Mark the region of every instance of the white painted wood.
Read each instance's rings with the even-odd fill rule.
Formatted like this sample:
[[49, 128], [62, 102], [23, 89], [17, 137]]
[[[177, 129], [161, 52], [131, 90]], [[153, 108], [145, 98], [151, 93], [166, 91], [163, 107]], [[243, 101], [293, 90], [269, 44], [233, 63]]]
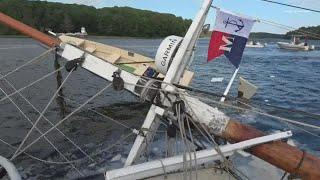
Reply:
[[83, 51], [78, 48], [68, 44], [67, 43], [64, 47], [64, 51], [63, 51], [61, 56], [67, 60], [72, 60], [77, 59], [83, 56], [84, 52], [85, 51]]
[[136, 139], [132, 147], [125, 163], [125, 166], [130, 166], [141, 154], [144, 151], [146, 146], [150, 141], [154, 135], [156, 133], [154, 133], [158, 128], [160, 122], [157, 116], [157, 113], [155, 112], [162, 112], [164, 111], [160, 111], [159, 107], [155, 106], [156, 105], [151, 105], [151, 106], [144, 122], [141, 129], [143, 130], [145, 136], [137, 135]]
[[[234, 81], [237, 74], [239, 70], [239, 68], [237, 68], [233, 74], [228, 84], [226, 89], [223, 94], [225, 96], [227, 96]], [[225, 97], [223, 97], [219, 100], [222, 102], [226, 101], [225, 100]]]
[[[84, 56], [85, 58], [84, 62], [82, 63], [82, 67], [87, 70], [109, 81], [113, 80], [112, 74], [113, 76], [113, 72], [120, 70], [117, 66], [112, 64], [93, 55], [87, 53], [78, 48], [71, 45], [66, 44], [64, 47], [64, 51], [62, 53], [62, 57], [63, 57], [68, 60], [73, 60], [81, 57]], [[140, 77], [122, 70], [120, 75], [123, 79], [125, 83], [125, 89], [126, 89], [137, 95], [134, 91], [135, 85], [138, 81], [139, 81]]]
[[[167, 173], [174, 172], [183, 168], [183, 155], [153, 161], [131, 166], [129, 166], [119, 169], [107, 171], [105, 177], [108, 180], [113, 180], [142, 179]], [[245, 149], [261, 144], [282, 139], [287, 138], [292, 136], [292, 131], [286, 131], [288, 132], [283, 132], [265, 136], [252, 139], [233, 144], [230, 144], [222, 146], [220, 148], [222, 152], [225, 156], [231, 156], [235, 151]], [[204, 150], [196, 152], [197, 164], [203, 164], [212, 162], [215, 160], [221, 159], [221, 157], [216, 150], [212, 149], [208, 150]], [[187, 161], [190, 161], [190, 157], [191, 156], [187, 156]], [[192, 156], [191, 160], [194, 160], [194, 156]], [[195, 166], [195, 164], [192, 165]]]

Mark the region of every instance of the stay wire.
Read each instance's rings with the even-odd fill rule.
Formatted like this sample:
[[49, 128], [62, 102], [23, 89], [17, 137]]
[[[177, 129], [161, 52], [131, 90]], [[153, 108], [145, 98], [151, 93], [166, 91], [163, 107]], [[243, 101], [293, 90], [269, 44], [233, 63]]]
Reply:
[[67, 81], [70, 76], [72, 73], [74, 69], [70, 71], [64, 80], [58, 88], [45, 107], [42, 111], [32, 127], [27, 134], [19, 146], [17, 150], [14, 154], [10, 160], [13, 160], [16, 156], [16, 155], [25, 143], [26, 141], [29, 137], [42, 118], [51, 104], [55, 99], [57, 95], [61, 89]]
[[259, 0], [262, 1], [266, 2], [280, 5], [290, 7], [299, 9], [306, 10], [318, 13], [320, 13], [320, 10], [310, 9], [312, 8], [307, 8], [295, 5], [283, 3], [269, 0]]
[[18, 93], [19, 92], [20, 92], [27, 88], [32, 86], [37, 83], [45, 79], [59, 71], [63, 69], [65, 67], [61, 67], [57, 69], [56, 70], [49, 73], [34, 81], [25, 86], [10, 94], [8, 94], [8, 96], [1, 98], [0, 101], [1, 102]]
[[74, 110], [74, 111], [69, 114], [64, 118], [57, 123], [56, 122], [55, 126], [46, 131], [45, 133], [37, 138], [32, 142], [29, 144], [16, 155], [17, 156], [28, 149], [29, 148], [34, 144], [39, 141], [42, 137], [49, 133], [53, 130], [60, 125], [74, 114], [77, 112], [87, 104], [98, 96], [112, 85], [111, 82], [110, 84], [106, 86], [97, 93], [90, 98], [80, 106]]
[[[67, 161], [62, 162], [54, 161], [50, 161], [42, 159], [38, 157], [36, 157], [26, 152], [23, 152], [23, 154], [24, 154], [30, 158], [40, 162], [48, 164], [52, 164], [63, 165], [73, 163], [78, 163], [83, 161], [87, 159], [89, 158], [87, 156], [79, 159]], [[121, 142], [125, 141], [127, 139], [134, 134], [131, 132], [126, 135], [118, 140], [110, 146], [108, 146], [108, 147], [98, 151], [99, 152], [91, 153], [88, 155], [92, 158], [104, 152], [109, 150], [114, 147]], [[11, 148], [11, 149], [15, 150], [18, 148], [14, 146], [0, 138], [0, 142], [1, 142]]]
[[[294, 27], [286, 25], [269, 20], [257, 18], [255, 17], [251, 17], [251, 18], [256, 20], [257, 22], [261, 22], [272, 26], [277, 27], [281, 29], [292, 31], [295, 31], [300, 34], [303, 35], [310, 37], [312, 37], [316, 39], [320, 39], [320, 34], [316, 33], [310, 31], [300, 30]], [[240, 13], [234, 12], [233, 13], [240, 16], [247, 16]], [[215, 6], [211, 6], [211, 7], [216, 9], [220, 9], [220, 8]]]
[[10, 71], [6, 74], [1, 77], [0, 80], [8, 76], [24, 67], [38, 60], [39, 60], [39, 61], [44, 59], [44, 58], [48, 56], [48, 54], [56, 50], [54, 49], [56, 48], [51, 48], [40, 55], [34, 58], [18, 67]]
[[[317, 129], [320, 129], [320, 127], [306, 123], [303, 123], [296, 121], [285, 118], [284, 118], [277, 116], [271, 115], [267, 113], [262, 113], [257, 111], [256, 113], [277, 119], [278, 119], [282, 120], [287, 121], [293, 124], [297, 124], [303, 126], [309, 127]], [[136, 85], [139, 87], [143, 87], [152, 89], [157, 90], [164, 92], [169, 93], [176, 95], [179, 94], [183, 94], [188, 96], [192, 96], [184, 92], [174, 92], [168, 91], [158, 88], [147, 87], [142, 85]], [[208, 99], [205, 99], [199, 96], [194, 96], [196, 97], [203, 100], [204, 101], [208, 101]], [[255, 112], [255, 111], [248, 109], [244, 109], [250, 111]], [[314, 114], [312, 115], [318, 116], [318, 114]], [[305, 112], [305, 113], [312, 114], [312, 113]], [[127, 83], [125, 84], [130, 84], [131, 86], [131, 83]], [[235, 106], [235, 107], [240, 108], [240, 107]], [[236, 98], [231, 98], [234, 99]], [[224, 103], [219, 103], [222, 104]], [[301, 111], [300, 109], [299, 111]], [[243, 108], [242, 109], [243, 111]]]
[[213, 100], [207, 99], [205, 99], [201, 97], [197, 96], [200, 100], [207, 101], [224, 106], [229, 107], [240, 110], [244, 110], [249, 111], [262, 115], [276, 119], [284, 121], [303, 126], [316, 129], [320, 129], [320, 127], [318, 126], [305, 123], [300, 122], [285, 118], [277, 116], [262, 112], [255, 110], [248, 109], [246, 108], [242, 108], [237, 106], [231, 105], [224, 103]]
[[[90, 158], [86, 152], [78, 145], [66, 135], [59, 129], [57, 128], [55, 129], [65, 138], [74, 146], [81, 152], [86, 156], [88, 156], [89, 159], [94, 162], [94, 160]], [[28, 99], [19, 92], [18, 91], [19, 96], [25, 100], [39, 115], [41, 113]], [[10, 87], [14, 89], [13, 90], [17, 91], [17, 90], [12, 83], [11, 83], [5, 78], [2, 79], [5, 80], [7, 84], [9, 84]], [[44, 116], [44, 118], [51, 126], [55, 126], [54, 125], [48, 118]], [[0, 75], [0, 79], [2, 77], [1, 73]], [[59, 94], [58, 95], [59, 97]]]
[[[284, 122], [288, 127], [293, 126], [295, 128], [299, 129], [313, 136], [320, 138], [320, 136], [307, 130], [305, 130], [305, 129], [298, 126], [294, 124], [292, 124], [288, 122], [285, 121]], [[240, 101], [238, 102], [249, 107], [255, 109], [259, 111], [261, 111], [261, 110], [251, 106], [243, 102]], [[283, 122], [283, 121], [279, 121], [282, 122]]]
[[[43, 134], [41, 130], [37, 127], [35, 123], [33, 123], [30, 119], [20, 108], [9, 96], [10, 103], [11, 102], [18, 110], [29, 122], [30, 124], [31, 122], [32, 127], [36, 127], [35, 128], [41, 135]], [[67, 161], [69, 161], [66, 156], [64, 156], [62, 152], [45, 136], [44, 135], [44, 139], [61, 155], [62, 159], [63, 158]], [[84, 175], [72, 164], [70, 164], [72, 167], [73, 168], [82, 176]], [[0, 87], [1, 92], [5, 94], [7, 96], [8, 96], [5, 91], [1, 88]], [[12, 161], [14, 158], [9, 159]], [[17, 150], [19, 149], [18, 147]]]
[[[93, 109], [95, 108], [85, 108], [88, 110], [105, 118], [119, 125], [131, 130], [132, 132], [134, 129], [125, 124], [118, 121], [110, 117], [95, 110]], [[59, 97], [63, 97], [65, 99], [78, 105], [82, 105], [80, 103], [76, 102], [77, 101], [71, 99], [64, 96], [58, 95]]]
[[[192, 87], [183, 86], [178, 84], [173, 84], [167, 83], [157, 79], [141, 76], [139, 76], [150, 80], [154, 80], [161, 83], [177, 87], [178, 88], [193, 92], [207, 95], [214, 96], [219, 98], [224, 97], [228, 100], [242, 101], [242, 99], [240, 98], [228, 96], [223, 95], [218, 93], [205, 91]], [[257, 105], [267, 106], [284, 110], [286, 111], [298, 113], [306, 115], [310, 117], [319, 118], [320, 120], [320, 114], [312, 113], [297, 109], [281, 107], [282, 106], [276, 106], [269, 103], [262, 103], [254, 100], [250, 100], [252, 101]], [[164, 92], [175, 94], [179, 94], [179, 92], [174, 92], [166, 91], [162, 89], [158, 88], [147, 87], [142, 85], [137, 85], [135, 86], [157, 90]], [[125, 83], [129, 85], [133, 85], [135, 84], [129, 83]]]

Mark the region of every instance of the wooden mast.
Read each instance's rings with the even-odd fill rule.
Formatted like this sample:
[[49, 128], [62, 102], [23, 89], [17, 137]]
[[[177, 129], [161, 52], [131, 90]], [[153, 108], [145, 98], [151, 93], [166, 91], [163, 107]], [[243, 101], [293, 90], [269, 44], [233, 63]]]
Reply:
[[[289, 145], [283, 142], [273, 142], [254, 147], [249, 149], [250, 153], [290, 173], [300, 175], [304, 179], [320, 179], [320, 159], [308, 153], [302, 151], [295, 147]], [[60, 41], [45, 34], [10, 17], [5, 15], [0, 12], [0, 22], [36, 40], [41, 42], [49, 47], [53, 47], [59, 45]], [[228, 140], [232, 141], [237, 142], [262, 136], [265, 134], [250, 126], [242, 124], [232, 120], [230, 120], [227, 125], [224, 131], [220, 135]], [[167, 78], [167, 82], [174, 82], [174, 76], [177, 75], [172, 72], [173, 76], [171, 78]], [[182, 63], [188, 63], [180, 61], [180, 63], [176, 63], [176, 68]], [[181, 60], [185, 58], [181, 54]]]
[[[320, 160], [319, 158], [299, 149], [281, 141], [274, 142], [261, 145], [248, 149], [249, 152], [254, 155], [287, 172], [297, 175], [303, 179], [313, 179], [317, 180], [320, 179]], [[230, 120], [225, 130], [221, 136], [226, 139], [234, 142], [238, 142], [262, 136], [266, 135], [265, 134], [251, 126], [242, 124], [234, 120]]]
[[8, 16], [0, 12], [0, 22], [9, 27], [18, 31], [23, 34], [28, 36], [50, 47], [58, 46], [60, 43], [60, 42], [57, 38], [53, 38], [27, 25]]

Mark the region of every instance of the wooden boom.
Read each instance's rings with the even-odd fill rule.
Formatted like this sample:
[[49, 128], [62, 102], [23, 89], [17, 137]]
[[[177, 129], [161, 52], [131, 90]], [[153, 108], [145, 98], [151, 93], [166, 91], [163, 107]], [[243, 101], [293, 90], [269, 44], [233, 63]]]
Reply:
[[[320, 160], [319, 158], [280, 141], [269, 143], [259, 145], [249, 149], [249, 152], [262, 159], [290, 173], [295, 174], [305, 179], [320, 179]], [[59, 46], [60, 40], [51, 37], [37, 30], [14, 19], [0, 12], [0, 22], [1, 22], [10, 27], [50, 47]], [[221, 135], [222, 137], [234, 142], [238, 142], [258, 137], [265, 135], [264, 133], [250, 126], [242, 124], [232, 120], [231, 119], [228, 123], [226, 128]]]
[[58, 46], [60, 43], [60, 42], [57, 38], [53, 38], [48, 35], [41, 32], [27, 25], [8, 16], [0, 12], [0, 22], [9, 27], [22, 33], [23, 34], [32, 38], [50, 47]]
[[[248, 150], [250, 153], [268, 162], [273, 165], [286, 171], [290, 173], [298, 176], [304, 179], [320, 180], [320, 159], [304, 151], [302, 151], [295, 147], [291, 146], [284, 142], [280, 141], [275, 142], [268, 143], [256, 146], [249, 149]], [[251, 126], [242, 124], [234, 120], [230, 120], [225, 130], [221, 136], [227, 139], [234, 142], [238, 142], [262, 136], [266, 135], [265, 134]]]

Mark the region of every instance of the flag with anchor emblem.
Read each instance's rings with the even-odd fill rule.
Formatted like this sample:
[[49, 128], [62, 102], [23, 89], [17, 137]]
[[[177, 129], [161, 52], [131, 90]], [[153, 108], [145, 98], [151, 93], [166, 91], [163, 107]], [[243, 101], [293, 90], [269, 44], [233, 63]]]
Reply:
[[208, 62], [224, 54], [234, 66], [238, 68], [241, 61], [242, 55], [246, 45], [247, 40], [255, 20], [248, 18], [242, 17], [229, 13], [217, 9], [217, 13], [214, 30], [213, 30], [210, 42], [208, 53]]

